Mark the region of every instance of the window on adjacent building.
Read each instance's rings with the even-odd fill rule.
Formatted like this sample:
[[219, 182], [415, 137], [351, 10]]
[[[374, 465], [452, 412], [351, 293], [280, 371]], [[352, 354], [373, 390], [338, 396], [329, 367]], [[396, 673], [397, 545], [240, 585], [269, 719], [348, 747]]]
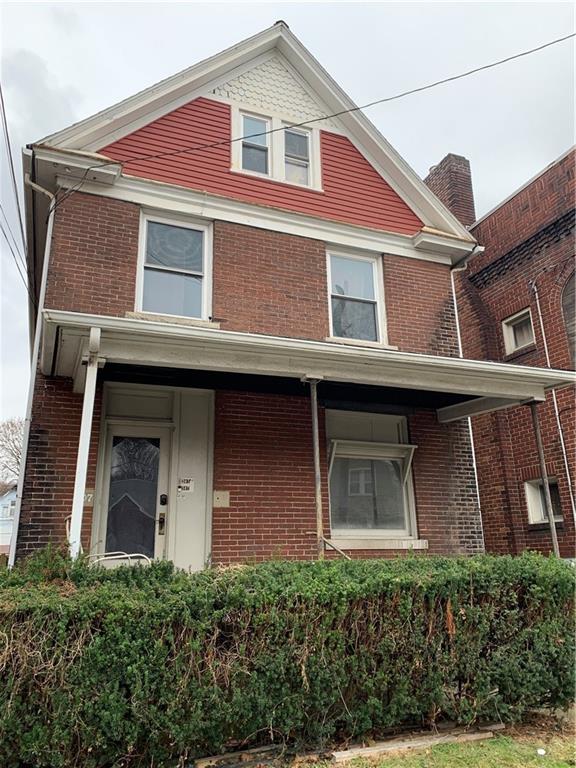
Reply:
[[357, 340], [380, 341], [379, 316], [379, 306], [377, 284], [377, 263], [375, 259], [332, 254], [329, 259], [330, 265], [330, 274], [331, 330], [332, 336]]
[[285, 163], [285, 179], [292, 183], [309, 186], [309, 168], [310, 162], [309, 133], [306, 131], [292, 128], [284, 130], [285, 153], [284, 151]]
[[242, 169], [265, 175], [269, 175], [269, 137], [270, 123], [268, 119], [246, 115], [242, 115], [242, 136], [244, 137], [242, 141]]
[[576, 363], [576, 328], [575, 273], [573, 273], [567, 282], [563, 290], [562, 297], [562, 308], [567, 335], [570, 349], [571, 360]]
[[[534, 524], [548, 522], [548, 516], [546, 506], [544, 484], [541, 479], [538, 479], [524, 483], [525, 494], [528, 510], [529, 522]], [[562, 521], [562, 511], [559, 490], [557, 481], [553, 479], [549, 479], [550, 493], [554, 515], [555, 521]]]
[[141, 305], [142, 310], [154, 313], [205, 319], [207, 314], [206, 289], [206, 228], [167, 223], [155, 220], [146, 220], [145, 249], [143, 262], [143, 281]]
[[410, 462], [414, 447], [409, 445], [335, 440], [331, 447], [332, 452], [330, 470], [330, 503], [332, 532], [335, 537], [374, 537], [405, 537], [411, 535]]
[[530, 309], [526, 309], [504, 320], [502, 324], [505, 349], [506, 354], [510, 354], [527, 346], [535, 342], [534, 334]]

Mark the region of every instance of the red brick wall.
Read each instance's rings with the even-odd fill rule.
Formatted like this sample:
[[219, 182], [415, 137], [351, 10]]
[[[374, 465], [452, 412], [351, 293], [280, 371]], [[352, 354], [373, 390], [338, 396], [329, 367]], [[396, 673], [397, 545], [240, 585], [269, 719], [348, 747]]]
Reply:
[[[215, 563], [243, 562], [274, 557], [309, 559], [316, 557], [314, 482], [310, 411], [308, 398], [219, 391], [216, 397], [214, 474], [214, 489], [230, 491], [230, 508], [214, 509], [212, 557]], [[481, 527], [476, 497], [468, 431], [465, 424], [439, 425], [432, 412], [421, 412], [409, 418], [410, 439], [418, 445], [414, 462], [414, 480], [419, 537], [429, 540], [429, 552], [436, 554], [470, 554], [483, 550]], [[320, 411], [325, 536], [330, 536], [327, 478], [327, 455], [324, 428], [324, 413]], [[351, 550], [348, 554], [353, 557], [391, 557], [406, 553], [390, 550]]]
[[389, 344], [397, 346], [401, 351], [458, 356], [458, 346], [449, 270], [446, 265], [385, 254], [384, 259], [384, 278], [385, 298]]
[[[326, 244], [320, 241], [216, 220], [214, 228], [213, 281], [213, 316], [223, 329], [309, 339], [324, 340], [329, 334], [329, 313], [326, 277]], [[75, 192], [57, 209], [46, 300], [46, 308], [120, 316], [135, 310], [135, 290], [138, 250], [139, 207], [129, 203]], [[389, 342], [404, 351], [449, 355], [458, 354], [449, 271], [446, 265], [384, 254], [385, 300]]]
[[299, 338], [324, 340], [329, 335], [326, 272], [326, 248], [324, 242], [225, 222], [218, 221], [214, 223], [213, 318], [219, 321], [224, 329]]
[[[38, 373], [35, 384], [32, 419], [26, 465], [25, 479], [17, 541], [17, 558], [21, 558], [50, 543], [61, 544], [66, 543], [66, 520], [71, 514], [77, 451], [80, 429], [83, 396], [73, 392], [71, 379], [48, 378]], [[101, 408], [101, 387], [97, 388], [95, 403], [86, 488], [94, 488], [95, 482]], [[83, 518], [82, 539], [85, 550], [89, 547], [92, 508], [85, 508]]]
[[140, 214], [139, 206], [121, 201], [75, 192], [58, 206], [55, 217], [45, 304], [49, 308], [117, 316], [123, 316], [125, 312], [134, 309]]
[[[568, 369], [572, 367], [567, 333], [562, 312], [562, 292], [574, 269], [574, 151], [540, 175], [536, 180], [472, 229], [473, 234], [485, 248], [485, 253], [472, 258], [468, 269], [458, 275], [458, 307], [465, 356], [545, 367], [546, 357], [532, 281], [537, 285], [551, 364], [553, 368]], [[487, 550], [501, 552], [534, 549], [547, 552], [551, 549], [550, 535], [546, 526], [539, 528], [529, 524], [523, 482], [541, 477], [529, 410], [523, 406], [508, 411], [474, 418], [473, 426]], [[549, 474], [558, 480], [564, 520], [559, 536], [562, 554], [573, 555], [575, 545], [574, 522], [551, 395], [545, 404], [538, 407]], [[527, 307], [531, 308], [535, 337], [535, 344], [511, 355], [505, 353], [501, 321]], [[564, 389], [557, 394], [572, 476], [574, 481], [576, 449], [574, 391]]]

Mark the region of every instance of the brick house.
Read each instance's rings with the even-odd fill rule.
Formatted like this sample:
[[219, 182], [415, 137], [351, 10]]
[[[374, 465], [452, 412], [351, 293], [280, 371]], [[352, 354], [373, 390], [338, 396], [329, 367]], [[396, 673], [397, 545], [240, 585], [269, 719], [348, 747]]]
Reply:
[[[426, 182], [485, 248], [468, 259], [466, 269], [457, 272], [458, 311], [464, 356], [471, 358], [533, 366], [573, 370], [575, 346], [574, 286], [575, 282], [574, 238], [575, 216], [575, 149], [571, 149], [476, 222], [470, 168], [466, 159], [452, 154], [431, 170]], [[544, 496], [542, 474], [533, 436], [529, 410], [521, 406], [474, 417], [472, 422], [486, 550], [499, 553], [518, 553], [526, 549], [549, 552], [552, 544]], [[560, 553], [573, 558], [576, 545], [575, 536], [574, 478], [576, 453], [574, 389], [568, 388], [550, 392], [539, 409], [542, 437]]]
[[527, 400], [544, 401], [546, 391], [570, 380], [565, 372], [460, 358], [450, 270], [477, 247], [475, 239], [438, 200], [281, 21], [261, 33], [78, 124], [29, 146], [24, 155], [30, 281], [36, 298], [30, 307], [35, 377], [31, 391], [12, 561], [52, 541], [68, 540], [73, 554], [123, 552], [169, 558], [182, 568], [282, 557], [311, 558], [340, 552], [350, 556], [389, 556], [410, 551], [451, 554], [482, 552], [484, 547], [467, 416]]

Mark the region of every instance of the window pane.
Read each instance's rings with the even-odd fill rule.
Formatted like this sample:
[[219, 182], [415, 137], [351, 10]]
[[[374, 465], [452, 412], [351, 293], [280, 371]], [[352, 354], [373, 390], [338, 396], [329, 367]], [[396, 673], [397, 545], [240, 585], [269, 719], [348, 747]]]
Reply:
[[156, 313], [200, 318], [202, 314], [202, 278], [195, 276], [150, 269], [145, 269], [144, 274], [143, 310]]
[[268, 124], [266, 120], [264, 120], [247, 116], [243, 116], [243, 137], [250, 137], [246, 140], [251, 144], [257, 144], [263, 146], [267, 146], [267, 135], [256, 135], [265, 133], [268, 129]]
[[242, 165], [243, 169], [265, 174], [268, 174], [268, 152], [267, 148], [262, 148], [243, 145], [242, 148]]
[[359, 259], [353, 259], [337, 256], [331, 256], [331, 276], [332, 284], [331, 289], [332, 293], [356, 298], [375, 299], [374, 286], [373, 262]]
[[371, 302], [364, 302], [347, 299], [342, 299], [332, 297], [332, 315], [333, 335], [339, 337], [363, 340], [378, 341], [376, 318], [376, 304]]
[[405, 531], [407, 527], [404, 505], [404, 496], [400, 462], [386, 459], [356, 459], [336, 457], [333, 464], [330, 481], [330, 496], [332, 523], [334, 529], [397, 530]]
[[285, 130], [285, 154], [290, 157], [306, 161], [309, 159], [308, 140], [308, 135], [296, 132]]
[[[562, 518], [562, 512], [558, 484], [554, 482], [549, 482], [550, 492], [554, 517], [557, 518]], [[539, 489], [541, 512], [541, 518], [544, 522], [548, 520], [548, 516], [546, 507], [544, 486], [541, 482], [539, 485]]]
[[147, 227], [146, 263], [199, 272], [203, 272], [203, 232], [197, 230], [149, 221]]
[[113, 438], [106, 539], [106, 552], [122, 551], [128, 554], [140, 553], [154, 558], [154, 545], [160, 440], [156, 438], [117, 437]]
[[308, 166], [297, 163], [292, 163], [287, 160], [285, 165], [286, 173], [286, 180], [292, 183], [307, 185], [308, 183]]
[[529, 317], [526, 317], [513, 325], [514, 345], [518, 348], [530, 344], [533, 340], [533, 334], [531, 321]]

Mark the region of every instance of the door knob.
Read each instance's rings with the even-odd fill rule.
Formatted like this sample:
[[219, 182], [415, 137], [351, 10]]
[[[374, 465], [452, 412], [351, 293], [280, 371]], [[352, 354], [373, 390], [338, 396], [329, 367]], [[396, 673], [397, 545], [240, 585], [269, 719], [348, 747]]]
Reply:
[[165, 512], [161, 512], [159, 515], [158, 520], [158, 535], [164, 535], [165, 533], [165, 522], [166, 516]]

